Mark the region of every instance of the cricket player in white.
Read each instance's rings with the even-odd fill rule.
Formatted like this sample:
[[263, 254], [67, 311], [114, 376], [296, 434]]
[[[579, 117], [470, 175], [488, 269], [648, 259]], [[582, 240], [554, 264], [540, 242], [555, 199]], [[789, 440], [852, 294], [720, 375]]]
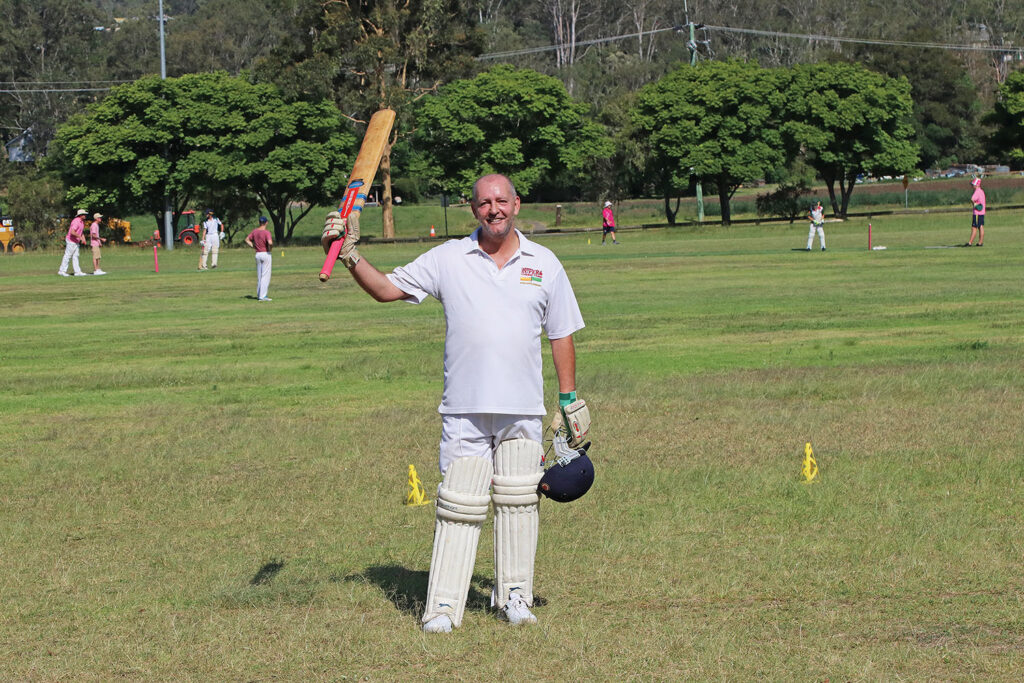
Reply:
[[207, 264], [208, 256], [212, 254], [211, 265], [213, 269], [217, 268], [220, 241], [223, 237], [223, 226], [220, 220], [215, 217], [212, 210], [207, 210], [201, 236], [202, 251], [198, 270], [207, 270]]
[[819, 200], [811, 209], [809, 214], [810, 226], [807, 243], [806, 250], [811, 252], [815, 233], [816, 231], [819, 238], [821, 250], [826, 251], [825, 237], [823, 228], [824, 218], [824, 214], [821, 202]]
[[[509, 178], [490, 174], [478, 180], [473, 189], [472, 210], [480, 225], [471, 236], [437, 246], [386, 276], [360, 256], [354, 245], [358, 239], [358, 220], [349, 219], [348, 231], [340, 257], [359, 285], [379, 302], [403, 300], [418, 304], [431, 295], [443, 303], [446, 321], [443, 397], [439, 408], [442, 418], [439, 465], [444, 478], [438, 492], [434, 546], [423, 627], [427, 632], [448, 632], [461, 624], [474, 564], [478, 539], [490, 502], [495, 504], [495, 581], [491, 602], [511, 624], [533, 623], [533, 573], [539, 527], [538, 484], [542, 475], [544, 405], [541, 332], [548, 334], [559, 388], [560, 407], [576, 401], [574, 333], [585, 325], [564, 269], [550, 250], [531, 241], [513, 227], [521, 203]], [[325, 250], [346, 226], [335, 212], [328, 216], [323, 239]]]

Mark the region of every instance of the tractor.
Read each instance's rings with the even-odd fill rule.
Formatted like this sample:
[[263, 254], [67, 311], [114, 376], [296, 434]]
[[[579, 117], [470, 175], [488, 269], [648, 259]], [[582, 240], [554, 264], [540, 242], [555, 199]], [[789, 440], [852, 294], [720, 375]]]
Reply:
[[22, 253], [26, 250], [24, 244], [19, 240], [15, 239], [15, 233], [13, 225], [13, 220], [8, 216], [2, 216], [0, 219], [0, 244], [3, 248], [4, 253]]
[[192, 209], [181, 212], [180, 217], [186, 218], [186, 225], [180, 229], [175, 239], [180, 242], [185, 246], [190, 246], [198, 242], [202, 233], [202, 227], [196, 216], [196, 212]]

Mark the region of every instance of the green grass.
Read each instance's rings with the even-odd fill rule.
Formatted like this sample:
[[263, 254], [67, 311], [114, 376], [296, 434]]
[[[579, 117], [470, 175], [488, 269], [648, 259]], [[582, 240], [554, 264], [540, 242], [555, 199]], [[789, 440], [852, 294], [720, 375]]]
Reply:
[[[450, 637], [428, 637], [418, 630], [432, 541], [432, 510], [402, 507], [408, 464], [415, 464], [429, 492], [435, 488], [443, 317], [439, 303], [376, 305], [342, 273], [325, 285], [315, 279], [323, 255], [317, 248], [276, 249], [269, 305], [253, 301], [254, 265], [249, 251], [225, 249], [217, 271], [196, 273], [194, 250], [160, 251], [160, 275], [152, 273], [152, 251], [131, 246], [104, 250], [105, 278], [57, 278], [58, 251], [0, 258], [3, 326], [0, 332], [0, 563], [4, 609], [0, 648], [6, 678], [17, 680], [396, 680], [418, 678], [584, 680], [1019, 680], [1024, 672], [1024, 523], [1024, 412], [1023, 212], [993, 212], [984, 249], [924, 249], [965, 242], [970, 230], [962, 215], [888, 217], [872, 221], [876, 251], [866, 250], [866, 221], [826, 224], [829, 252], [802, 253], [807, 224], [622, 231], [619, 247], [600, 247], [594, 234], [541, 237], [564, 261], [589, 326], [577, 335], [580, 394], [592, 405], [598, 479], [592, 492], [572, 505], [545, 504], [537, 569], [538, 627], [510, 630], [484, 609], [493, 570], [489, 524], [481, 545], [464, 626]], [[427, 244], [377, 244], [363, 253], [384, 271], [413, 259]], [[814, 485], [799, 482], [803, 446], [812, 441], [821, 472]]]

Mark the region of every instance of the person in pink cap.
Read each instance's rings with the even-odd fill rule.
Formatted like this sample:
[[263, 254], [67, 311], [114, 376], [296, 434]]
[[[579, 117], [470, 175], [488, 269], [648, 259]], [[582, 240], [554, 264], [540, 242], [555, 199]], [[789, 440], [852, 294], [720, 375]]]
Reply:
[[606, 239], [610, 232], [613, 244], [618, 244], [616, 239], [615, 222], [611, 201], [605, 201], [602, 213], [602, 224], [603, 230], [601, 246], [606, 245]]
[[976, 235], [978, 239], [976, 246], [980, 247], [983, 246], [984, 236], [984, 225], [986, 209], [986, 197], [984, 192], [981, 187], [981, 178], [974, 178], [971, 184], [975, 188], [971, 198], [972, 209], [973, 211], [971, 236], [968, 242], [964, 246], [969, 247], [973, 245]]

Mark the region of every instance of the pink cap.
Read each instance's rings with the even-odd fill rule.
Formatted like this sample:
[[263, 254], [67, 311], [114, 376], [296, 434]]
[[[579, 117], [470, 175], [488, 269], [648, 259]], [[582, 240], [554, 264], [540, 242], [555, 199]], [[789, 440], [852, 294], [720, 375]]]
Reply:
[[981, 178], [974, 178], [971, 184], [976, 187], [980, 186], [981, 182]]

